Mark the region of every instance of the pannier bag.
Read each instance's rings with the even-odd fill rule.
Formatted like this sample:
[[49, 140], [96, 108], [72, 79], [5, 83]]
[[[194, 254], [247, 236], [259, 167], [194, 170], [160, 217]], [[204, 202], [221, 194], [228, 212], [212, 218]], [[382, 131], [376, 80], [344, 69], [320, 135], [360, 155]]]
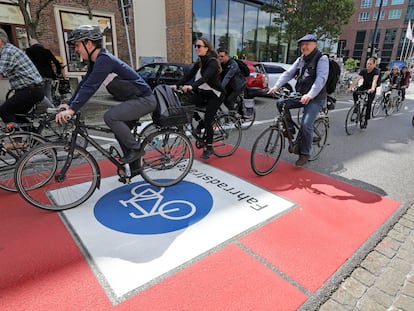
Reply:
[[152, 117], [154, 123], [160, 126], [178, 126], [186, 124], [191, 122], [192, 114], [192, 110], [193, 106], [183, 106], [180, 98], [171, 88], [171, 86], [162, 84], [155, 87], [153, 91], [157, 101], [157, 109], [153, 112]]

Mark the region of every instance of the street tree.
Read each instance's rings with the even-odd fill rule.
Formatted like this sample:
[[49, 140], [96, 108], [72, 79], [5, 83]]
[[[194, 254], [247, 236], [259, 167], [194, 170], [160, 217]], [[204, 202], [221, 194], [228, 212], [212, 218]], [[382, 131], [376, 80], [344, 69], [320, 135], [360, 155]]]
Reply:
[[279, 27], [280, 31], [279, 35], [283, 41], [288, 43], [288, 47], [291, 42], [296, 40], [304, 35], [308, 33], [315, 33], [319, 38], [324, 39], [332, 43], [337, 42], [341, 32], [342, 26], [348, 23], [355, 10], [355, 4], [353, 0], [274, 0], [268, 4], [264, 4], [261, 9], [274, 15], [273, 24], [284, 27]]
[[[39, 39], [39, 34], [42, 32], [39, 29], [39, 25], [41, 20], [43, 16], [42, 13], [44, 9], [53, 3], [59, 3], [59, 0], [35, 0], [37, 1], [29, 0], [11, 0], [11, 2], [17, 4], [19, 7], [23, 17], [27, 31], [28, 36], [31, 38]], [[89, 0], [77, 0], [78, 3], [86, 7], [88, 11], [91, 17], [91, 9], [89, 5]]]

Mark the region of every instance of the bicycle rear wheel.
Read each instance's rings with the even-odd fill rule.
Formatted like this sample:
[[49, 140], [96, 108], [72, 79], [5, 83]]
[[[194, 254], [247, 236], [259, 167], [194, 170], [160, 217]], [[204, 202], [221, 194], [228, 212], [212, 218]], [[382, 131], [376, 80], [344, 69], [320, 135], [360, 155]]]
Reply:
[[36, 146], [47, 141], [39, 135], [33, 133], [27, 132], [20, 132], [22, 133], [5, 134], [0, 136], [0, 188], [9, 191], [15, 192], [17, 191], [14, 180], [14, 173], [16, 165], [21, 156], [27, 151], [35, 146]]
[[349, 110], [346, 117], [345, 124], [345, 128], [346, 132], [348, 135], [352, 135], [355, 131], [359, 123], [360, 115], [359, 109], [357, 106], [353, 105]]
[[[30, 150], [21, 158], [17, 165], [15, 172], [15, 181], [17, 189], [24, 199], [31, 204], [37, 207], [48, 210], [59, 211], [69, 209], [77, 206], [83, 203], [92, 195], [100, 181], [100, 172], [99, 167], [95, 159], [84, 149], [78, 146], [75, 149], [71, 160], [67, 157], [70, 155], [68, 145], [63, 143], [46, 143]], [[60, 173], [66, 161], [71, 161], [69, 167], [64, 175]]]
[[259, 135], [255, 141], [251, 151], [250, 158], [250, 162], [252, 170], [259, 176], [263, 176], [268, 174], [273, 171], [277, 164], [280, 158], [284, 145], [284, 138], [282, 133], [275, 126], [271, 126], [266, 129]]
[[227, 114], [223, 114], [217, 117], [216, 117], [212, 124], [214, 133], [213, 142], [213, 146], [214, 154], [219, 157], [224, 157], [232, 155], [236, 151], [240, 144], [242, 135], [242, 130], [240, 126], [237, 118], [231, 115]]
[[385, 103], [384, 98], [385, 97], [381, 96], [377, 98], [376, 99], [373, 104], [372, 109], [372, 116], [373, 118], [379, 115], [380, 111], [385, 109]]
[[142, 178], [152, 185], [161, 187], [165, 187], [175, 185], [186, 177], [192, 166], [194, 157], [194, 153], [191, 142], [184, 133], [166, 129], [151, 134], [148, 138], [145, 139], [142, 147], [144, 148], [145, 152], [141, 159], [141, 174]]
[[325, 147], [328, 135], [328, 124], [324, 117], [315, 120], [314, 125], [313, 141], [309, 160], [312, 161], [317, 159], [324, 148]]

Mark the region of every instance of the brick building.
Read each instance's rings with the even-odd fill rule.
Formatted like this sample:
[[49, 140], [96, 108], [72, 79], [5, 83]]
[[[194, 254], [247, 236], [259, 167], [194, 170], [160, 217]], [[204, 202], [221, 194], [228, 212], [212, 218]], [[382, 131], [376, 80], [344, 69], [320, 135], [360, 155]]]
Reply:
[[[388, 64], [394, 60], [399, 60], [401, 55], [406, 55], [403, 50], [408, 45], [404, 45], [408, 20], [414, 21], [414, 0], [356, 0], [355, 3], [356, 12], [351, 18], [350, 22], [342, 28], [342, 33], [338, 44], [339, 54], [345, 58], [353, 58], [359, 60], [362, 68], [370, 55], [379, 57], [381, 69], [385, 69]], [[379, 13], [381, 5], [381, 13]]]

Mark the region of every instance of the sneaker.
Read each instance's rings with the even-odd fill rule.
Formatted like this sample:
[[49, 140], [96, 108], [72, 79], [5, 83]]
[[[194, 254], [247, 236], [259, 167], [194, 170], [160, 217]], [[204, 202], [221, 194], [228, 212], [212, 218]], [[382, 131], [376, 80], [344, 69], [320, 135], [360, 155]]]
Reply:
[[209, 159], [210, 156], [214, 153], [212, 148], [209, 148], [205, 149], [200, 157], [204, 159]]
[[295, 166], [302, 166], [308, 162], [310, 157], [311, 156], [307, 155], [301, 154], [295, 164], [297, 165]]
[[23, 149], [25, 149], [27, 146], [27, 144], [22, 142], [10, 142], [8, 143], [3, 143], [3, 147], [8, 150]]
[[368, 122], [366, 119], [361, 125], [361, 129], [366, 129], [367, 127]]

